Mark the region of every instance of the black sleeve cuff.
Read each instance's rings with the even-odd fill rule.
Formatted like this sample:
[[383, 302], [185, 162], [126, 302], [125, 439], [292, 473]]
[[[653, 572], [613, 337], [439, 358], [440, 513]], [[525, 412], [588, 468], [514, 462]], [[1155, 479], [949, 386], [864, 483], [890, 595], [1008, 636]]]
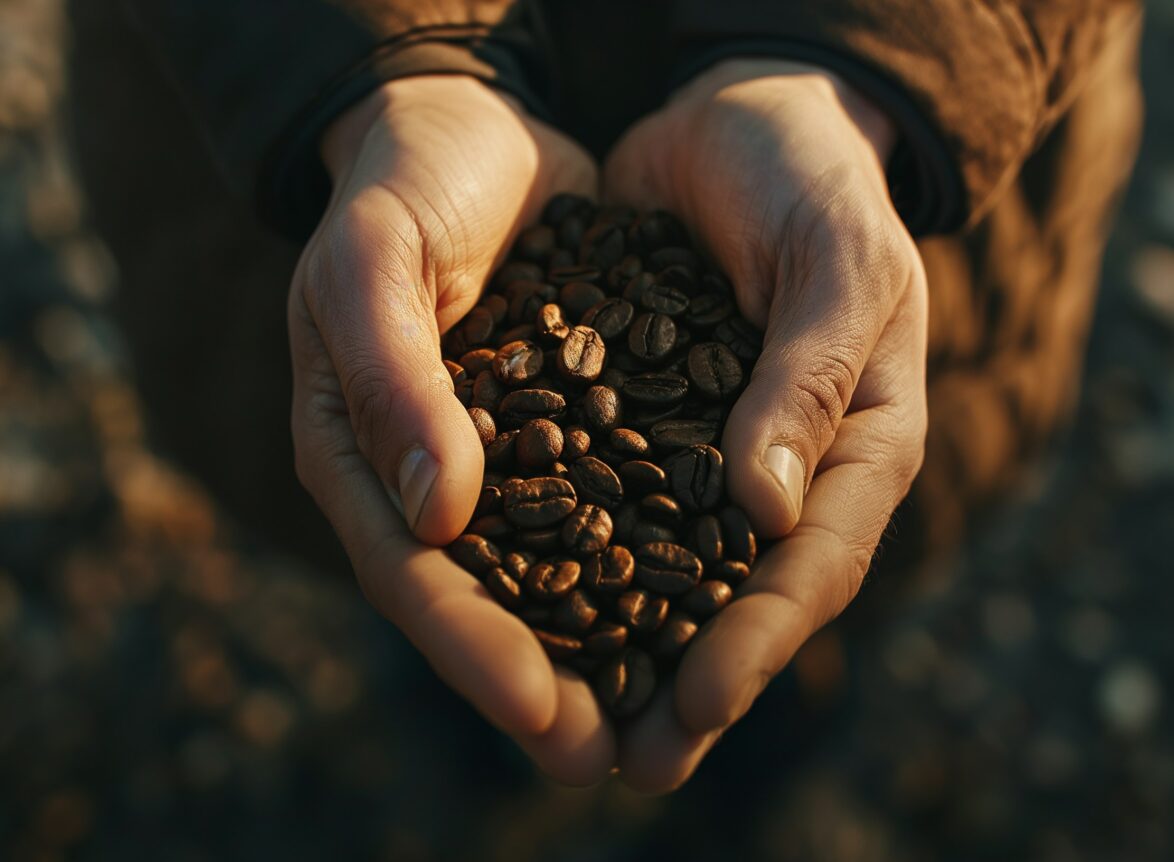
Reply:
[[907, 228], [914, 237], [953, 232], [964, 224], [966, 217], [963, 179], [945, 144], [898, 84], [883, 73], [852, 57], [817, 44], [789, 39], [766, 38], [733, 40], [697, 50], [682, 60], [672, 83], [675, 88], [719, 61], [740, 57], [773, 57], [800, 61], [823, 67], [839, 75], [890, 117], [900, 134], [886, 168], [891, 197]]

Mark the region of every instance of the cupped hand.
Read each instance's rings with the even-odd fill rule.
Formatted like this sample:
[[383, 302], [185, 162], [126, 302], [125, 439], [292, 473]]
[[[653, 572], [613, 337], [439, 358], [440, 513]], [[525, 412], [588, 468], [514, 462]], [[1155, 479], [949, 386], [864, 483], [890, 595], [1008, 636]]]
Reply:
[[496, 92], [466, 76], [424, 76], [389, 82], [333, 123], [323, 140], [322, 153], [334, 184], [331, 201], [294, 274], [288, 305], [294, 388], [292, 423], [298, 476], [335, 527], [371, 604], [401, 629], [446, 681], [560, 781], [582, 784], [598, 780], [614, 762], [614, 740], [584, 680], [553, 667], [524, 623], [500, 607], [476, 580], [434, 547], [456, 538], [471, 517], [484, 471], [482, 446], [441, 360], [439, 336], [474, 306], [491, 271], [504, 257], [520, 228], [536, 220], [545, 201], [559, 190], [594, 195], [597, 173], [587, 153]]
[[747, 387], [732, 409], [722, 439], [731, 496], [748, 512], [760, 537], [783, 539], [761, 558], [731, 604], [706, 625], [687, 649], [673, 684], [619, 740], [620, 773], [636, 788], [661, 792], [683, 783], [723, 730], [741, 717], [764, 687], [811, 634], [840, 613], [856, 594], [887, 522], [920, 467], [926, 423], [925, 379], [927, 303], [925, 275], [916, 248], [889, 200], [883, 165], [895, 136], [886, 118], [835, 76], [815, 67], [783, 61], [745, 59], [720, 63], [679, 91], [663, 109], [641, 121], [617, 144], [604, 169], [604, 196], [643, 208], [662, 207], [680, 216], [731, 279], [741, 314], [765, 331], [764, 348]]

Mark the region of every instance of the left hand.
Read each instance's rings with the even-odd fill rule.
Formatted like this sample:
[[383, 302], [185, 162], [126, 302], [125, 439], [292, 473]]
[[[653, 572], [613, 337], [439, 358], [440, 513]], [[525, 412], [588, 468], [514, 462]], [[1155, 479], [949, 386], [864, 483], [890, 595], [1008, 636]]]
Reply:
[[694, 79], [661, 110], [641, 121], [619, 142], [605, 166], [604, 196], [644, 208], [661, 207], [679, 215], [731, 279], [742, 316], [765, 330], [764, 351], [731, 414], [722, 440], [731, 497], [746, 510], [761, 538], [786, 537], [761, 558], [734, 602], [705, 627], [687, 651], [674, 681], [620, 740], [619, 761], [623, 779], [638, 789], [660, 793], [684, 782], [720, 734], [747, 711], [755, 698], [807, 638], [846, 607], [859, 588], [882, 532], [921, 464], [926, 423], [925, 389], [927, 286], [919, 254], [890, 201], [883, 166], [895, 136], [887, 119], [837, 77], [817, 67], [779, 60], [735, 60], [721, 63]]

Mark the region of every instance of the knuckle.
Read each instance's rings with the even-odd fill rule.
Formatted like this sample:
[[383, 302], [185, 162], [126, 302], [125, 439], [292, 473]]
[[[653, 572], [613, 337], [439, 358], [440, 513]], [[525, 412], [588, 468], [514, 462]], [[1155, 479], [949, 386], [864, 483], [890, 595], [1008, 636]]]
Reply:
[[841, 421], [854, 388], [855, 378], [851, 362], [832, 351], [819, 356], [813, 366], [796, 382], [794, 398], [798, 409], [813, 439], [824, 442], [829, 441]]
[[387, 438], [387, 430], [390, 426], [395, 410], [394, 406], [398, 398], [398, 387], [376, 368], [367, 367], [351, 374], [345, 385], [345, 397], [354, 433], [366, 456], [381, 449]]

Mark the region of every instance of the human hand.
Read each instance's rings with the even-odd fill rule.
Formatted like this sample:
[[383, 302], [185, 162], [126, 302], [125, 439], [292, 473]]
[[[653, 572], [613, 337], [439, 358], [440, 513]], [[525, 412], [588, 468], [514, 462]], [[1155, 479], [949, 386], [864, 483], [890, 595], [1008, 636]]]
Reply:
[[496, 603], [479, 583], [434, 546], [453, 540], [468, 522], [479, 493], [483, 467], [482, 445], [441, 361], [439, 335], [473, 308], [490, 273], [504, 257], [520, 228], [535, 220], [547, 199], [560, 190], [594, 195], [597, 171], [586, 153], [496, 92], [466, 76], [424, 76], [391, 81], [333, 123], [323, 140], [323, 156], [334, 183], [332, 199], [295, 272], [287, 306], [294, 382], [292, 424], [298, 476], [331, 522], [347, 551], [365, 596], [421, 651], [443, 679], [522, 746], [551, 776], [568, 783], [591, 783], [603, 776], [614, 761], [614, 739], [583, 679], [552, 666], [527, 626]]
[[764, 349], [746, 389], [732, 409], [722, 440], [729, 490], [763, 538], [786, 537], [761, 558], [733, 602], [701, 631], [686, 651], [673, 683], [619, 740], [619, 769], [627, 782], [646, 791], [666, 791], [684, 782], [723, 730], [737, 720], [807, 638], [842, 611], [856, 594], [887, 522], [920, 467], [926, 423], [925, 376], [927, 311], [926, 281], [918, 251], [890, 202], [883, 167], [894, 136], [888, 121], [834, 75], [813, 66], [777, 60], [738, 60], [721, 63], [692, 81], [661, 110], [636, 124], [617, 145], [604, 168], [604, 196], [644, 208], [662, 207], [680, 216], [732, 280], [741, 314], [765, 331]]

